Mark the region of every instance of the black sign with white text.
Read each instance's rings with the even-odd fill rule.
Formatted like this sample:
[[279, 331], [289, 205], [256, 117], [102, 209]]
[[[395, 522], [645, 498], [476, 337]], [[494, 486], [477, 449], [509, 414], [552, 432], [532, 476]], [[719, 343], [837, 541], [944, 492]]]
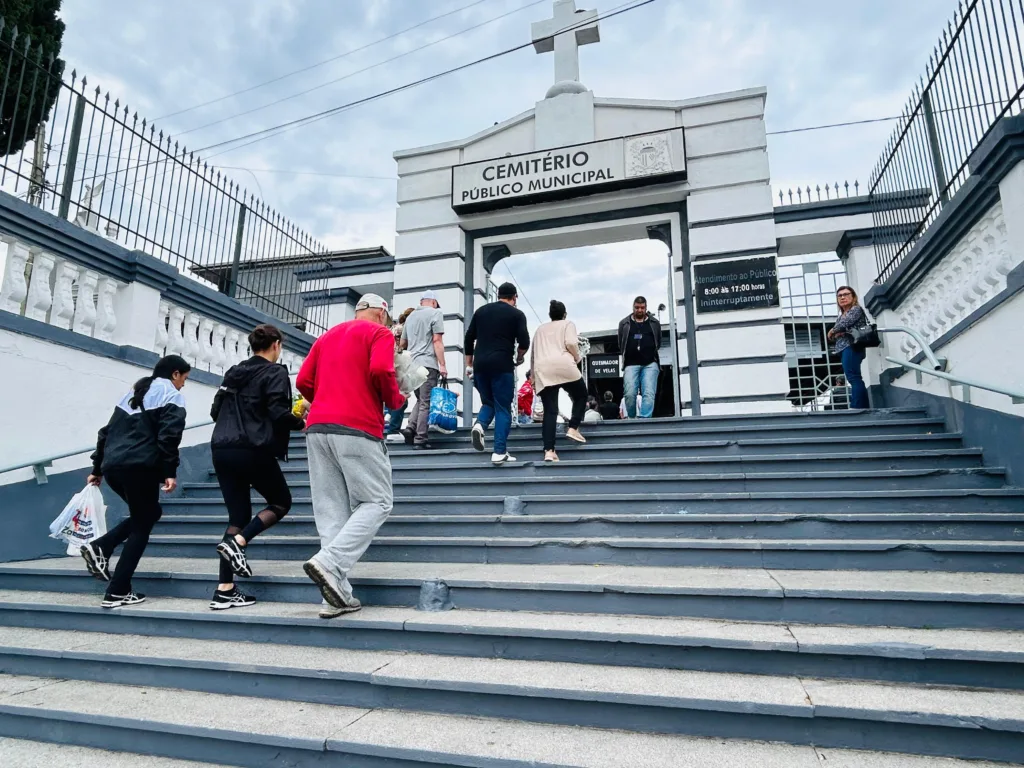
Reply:
[[776, 307], [780, 304], [777, 266], [775, 256], [771, 256], [707, 264], [695, 264], [694, 269], [694, 289], [696, 312], [705, 313]]
[[620, 375], [618, 355], [592, 355], [587, 357], [588, 379], [605, 379], [618, 378]]

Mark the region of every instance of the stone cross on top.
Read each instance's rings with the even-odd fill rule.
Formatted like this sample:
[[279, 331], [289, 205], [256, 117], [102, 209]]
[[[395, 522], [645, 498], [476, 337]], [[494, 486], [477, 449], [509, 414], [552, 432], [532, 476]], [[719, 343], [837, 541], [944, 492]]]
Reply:
[[554, 52], [555, 66], [555, 83], [547, 92], [546, 99], [565, 93], [582, 93], [587, 90], [579, 81], [578, 46], [601, 41], [597, 10], [576, 10], [575, 0], [554, 0], [554, 17], [531, 25], [532, 40], [537, 53]]

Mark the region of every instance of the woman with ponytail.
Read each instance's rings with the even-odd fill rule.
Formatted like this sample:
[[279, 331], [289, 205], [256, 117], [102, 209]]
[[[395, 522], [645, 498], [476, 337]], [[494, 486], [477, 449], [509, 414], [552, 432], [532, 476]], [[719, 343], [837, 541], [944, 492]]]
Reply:
[[[105, 477], [109, 487], [127, 503], [129, 516], [103, 536], [80, 548], [90, 574], [109, 584], [101, 607], [111, 608], [142, 603], [146, 597], [131, 590], [131, 580], [146, 547], [152, 530], [162, 513], [159, 501], [159, 491], [172, 492], [177, 486], [178, 450], [185, 425], [185, 402], [181, 392], [192, 368], [187, 361], [174, 354], [158, 360], [151, 376], [140, 379], [118, 404], [107, 426], [100, 430], [89, 483], [99, 486]], [[123, 546], [113, 577], [109, 571], [108, 561], [116, 547]]]
[[[228, 370], [214, 400], [211, 415], [216, 423], [212, 439], [213, 463], [229, 515], [229, 524], [217, 550], [220, 560], [219, 583], [209, 606], [212, 610], [221, 610], [252, 605], [256, 601], [236, 588], [234, 576], [250, 577], [253, 573], [246, 556], [246, 548], [255, 536], [279, 522], [291, 508], [292, 496], [278, 461], [286, 458], [291, 431], [304, 429], [305, 421], [292, 413], [292, 387], [287, 369], [278, 363], [282, 353], [283, 335], [274, 325], [259, 325], [248, 338], [253, 356]], [[254, 517], [251, 498], [253, 488], [263, 497], [267, 506]]]

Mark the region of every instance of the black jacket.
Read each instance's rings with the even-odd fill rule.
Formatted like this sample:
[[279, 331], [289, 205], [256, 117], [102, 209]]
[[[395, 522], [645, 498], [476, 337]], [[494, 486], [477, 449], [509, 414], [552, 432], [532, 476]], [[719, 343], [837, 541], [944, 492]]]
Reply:
[[211, 416], [216, 423], [212, 438], [212, 448], [244, 447], [269, 451], [278, 458], [286, 458], [290, 432], [304, 428], [304, 421], [292, 414], [292, 390], [288, 371], [284, 366], [273, 364], [258, 355], [228, 369], [213, 402]]
[[156, 378], [143, 399], [143, 409], [135, 409], [129, 404], [134, 392], [127, 393], [115, 409], [107, 425], [99, 431], [96, 450], [92, 456], [94, 475], [101, 475], [111, 469], [134, 468], [149, 468], [158, 470], [162, 479], [175, 478], [179, 461], [178, 449], [185, 426], [186, 412], [184, 398], [168, 379]]
[[[619, 354], [624, 357], [626, 351], [630, 329], [630, 322], [633, 318], [632, 314], [620, 321], [618, 328], [618, 338]], [[650, 321], [652, 330], [654, 334], [656, 347], [655, 354], [656, 360], [660, 362], [660, 357], [658, 351], [662, 342], [662, 329], [659, 319], [654, 315], [648, 313], [647, 319]]]

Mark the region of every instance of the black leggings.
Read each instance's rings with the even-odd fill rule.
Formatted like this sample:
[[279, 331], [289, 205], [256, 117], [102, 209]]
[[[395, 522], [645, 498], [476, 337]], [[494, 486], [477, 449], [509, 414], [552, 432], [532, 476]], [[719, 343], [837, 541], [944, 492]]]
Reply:
[[[245, 448], [215, 448], [213, 452], [213, 463], [229, 516], [229, 524], [225, 533], [225, 540], [240, 533], [248, 544], [258, 534], [271, 527], [287, 514], [291, 507], [292, 497], [285, 478], [278, 462], [269, 452]], [[253, 518], [251, 494], [253, 488], [267, 501], [267, 507]], [[219, 570], [220, 583], [233, 583], [234, 575], [228, 563], [221, 558]]]
[[555, 451], [557, 421], [559, 416], [558, 401], [559, 390], [564, 389], [569, 395], [572, 401], [572, 413], [568, 429], [578, 429], [583, 420], [585, 414], [587, 395], [587, 388], [582, 378], [575, 381], [557, 385], [545, 387], [540, 394], [544, 410], [543, 431], [544, 451]]
[[130, 468], [126, 469], [108, 469], [104, 476], [109, 488], [128, 504], [129, 516], [105, 534], [93, 542], [107, 558], [111, 557], [115, 548], [123, 543], [124, 545], [107, 590], [108, 595], [124, 596], [131, 591], [131, 581], [146, 547], [153, 527], [162, 515], [159, 499], [160, 488], [164, 479], [157, 470], [146, 468]]

